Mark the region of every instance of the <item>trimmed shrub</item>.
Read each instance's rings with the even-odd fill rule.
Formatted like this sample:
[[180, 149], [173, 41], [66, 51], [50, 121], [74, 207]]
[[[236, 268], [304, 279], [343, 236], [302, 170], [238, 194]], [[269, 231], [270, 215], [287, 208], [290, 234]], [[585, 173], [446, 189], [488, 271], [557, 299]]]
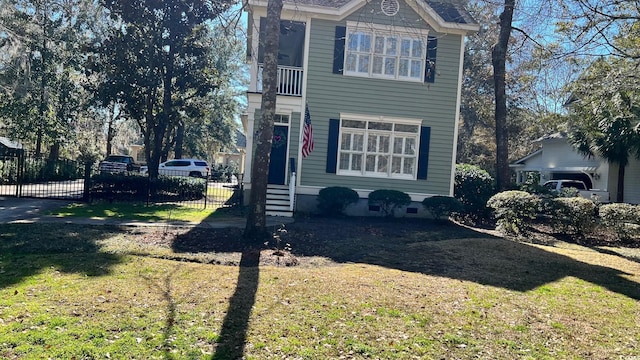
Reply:
[[486, 206], [488, 199], [495, 194], [494, 180], [488, 172], [474, 165], [464, 164], [457, 164], [455, 174], [454, 197], [460, 201], [464, 207], [464, 214], [470, 217], [474, 220], [486, 219], [490, 217], [489, 209]]
[[560, 197], [551, 200], [549, 212], [552, 227], [558, 232], [569, 235], [577, 235], [581, 237], [590, 232], [595, 228], [595, 218], [596, 206], [594, 202], [588, 199], [580, 197]]
[[349, 205], [355, 203], [359, 200], [359, 196], [356, 191], [346, 187], [328, 187], [320, 190], [317, 198], [318, 204], [318, 208], [321, 214], [328, 216], [335, 216], [344, 215], [344, 212]]
[[432, 215], [434, 219], [438, 220], [444, 217], [448, 218], [452, 213], [462, 211], [463, 207], [459, 200], [452, 197], [444, 196], [434, 196], [425, 198], [422, 202], [423, 207]]
[[625, 203], [614, 203], [602, 205], [599, 210], [599, 214], [603, 225], [612, 229], [621, 240], [630, 240], [640, 235], [640, 207]]
[[411, 199], [409, 195], [401, 191], [385, 189], [377, 190], [370, 193], [368, 199], [368, 204], [380, 206], [383, 215], [387, 217], [393, 217], [396, 209], [400, 207], [409, 205], [411, 203]]
[[486, 206], [494, 210], [494, 215], [497, 220], [499, 228], [506, 234], [523, 234], [527, 232], [530, 227], [531, 220], [535, 219], [539, 205], [539, 201], [538, 197], [523, 191], [516, 190], [512, 190], [499, 193], [491, 197]]
[[200, 199], [204, 197], [207, 189], [207, 181], [203, 179], [188, 177], [166, 176], [160, 176], [156, 179], [150, 179], [149, 177], [137, 174], [114, 174], [107, 173], [92, 176], [91, 195], [94, 198], [144, 201], [149, 199], [167, 201], [196, 200]]

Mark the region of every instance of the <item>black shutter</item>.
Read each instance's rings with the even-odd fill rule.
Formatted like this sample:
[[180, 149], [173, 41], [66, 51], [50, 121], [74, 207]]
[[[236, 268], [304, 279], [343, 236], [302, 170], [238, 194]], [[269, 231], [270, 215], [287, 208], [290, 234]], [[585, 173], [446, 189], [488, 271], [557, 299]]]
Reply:
[[337, 167], [338, 141], [339, 135], [339, 131], [340, 119], [330, 119], [329, 123], [328, 140], [327, 158], [326, 165], [326, 173], [336, 173]]
[[436, 37], [430, 36], [428, 37], [427, 46], [426, 62], [425, 73], [425, 77], [424, 81], [430, 83], [435, 83], [436, 66], [436, 62], [437, 44], [438, 41]]
[[417, 179], [427, 179], [428, 161], [429, 154], [430, 136], [430, 127], [425, 127], [421, 127], [420, 142], [419, 154], [418, 158], [418, 162]]
[[333, 68], [333, 73], [338, 74], [343, 74], [344, 60], [344, 56], [346, 36], [346, 26], [336, 26], [335, 31], [334, 57]]

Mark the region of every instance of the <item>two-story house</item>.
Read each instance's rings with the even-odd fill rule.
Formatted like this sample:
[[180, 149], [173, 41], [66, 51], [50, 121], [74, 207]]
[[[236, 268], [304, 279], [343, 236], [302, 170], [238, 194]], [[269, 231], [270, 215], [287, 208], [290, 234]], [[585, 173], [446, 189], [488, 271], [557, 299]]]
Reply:
[[[423, 209], [419, 203], [426, 197], [437, 195], [453, 196], [453, 186], [465, 35], [478, 30], [478, 26], [466, 10], [455, 0], [284, 0], [280, 33], [277, 107], [269, 175], [270, 193], [280, 193], [280, 203], [275, 195], [268, 195], [267, 214], [291, 215], [293, 211], [314, 212], [318, 190], [331, 186], [344, 186], [356, 190], [361, 198], [360, 204], [351, 208], [352, 213], [365, 214], [370, 211], [366, 201], [368, 194], [377, 189], [395, 189], [409, 194], [414, 203], [402, 211], [419, 215]], [[263, 48], [261, 43], [266, 15], [267, 0], [248, 0], [248, 58], [251, 74], [248, 101], [247, 154], [252, 154], [255, 123], [260, 117]], [[312, 127], [315, 148], [305, 157], [302, 151], [305, 108]], [[247, 192], [251, 189], [251, 156], [246, 161], [244, 181]]]

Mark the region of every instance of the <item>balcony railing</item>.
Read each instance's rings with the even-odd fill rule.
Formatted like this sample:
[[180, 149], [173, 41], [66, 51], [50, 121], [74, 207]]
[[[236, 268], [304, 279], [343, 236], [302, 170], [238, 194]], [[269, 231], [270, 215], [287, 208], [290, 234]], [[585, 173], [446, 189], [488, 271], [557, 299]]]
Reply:
[[[302, 68], [286, 66], [278, 66], [278, 77], [277, 84], [278, 82], [277, 93], [279, 95], [302, 96], [302, 88], [303, 72]], [[257, 92], [262, 92], [263, 64], [258, 64], [257, 85]]]

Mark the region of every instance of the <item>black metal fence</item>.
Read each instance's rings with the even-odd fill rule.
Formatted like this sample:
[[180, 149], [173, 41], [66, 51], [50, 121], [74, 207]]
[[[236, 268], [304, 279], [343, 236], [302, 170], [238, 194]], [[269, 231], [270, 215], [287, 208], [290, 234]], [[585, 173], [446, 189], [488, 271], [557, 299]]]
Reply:
[[242, 203], [242, 180], [240, 175], [215, 176], [216, 180], [212, 180], [210, 174], [199, 178], [171, 174], [161, 175], [156, 178], [137, 172], [129, 172], [100, 174], [97, 168], [97, 164], [80, 162], [71, 160], [52, 160], [19, 154], [13, 156], [0, 156], [0, 196], [34, 198], [59, 199], [88, 202], [102, 201], [115, 202], [142, 202], [148, 204], [162, 204], [171, 203], [201, 208], [212, 208], [233, 206]]

